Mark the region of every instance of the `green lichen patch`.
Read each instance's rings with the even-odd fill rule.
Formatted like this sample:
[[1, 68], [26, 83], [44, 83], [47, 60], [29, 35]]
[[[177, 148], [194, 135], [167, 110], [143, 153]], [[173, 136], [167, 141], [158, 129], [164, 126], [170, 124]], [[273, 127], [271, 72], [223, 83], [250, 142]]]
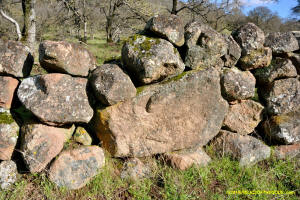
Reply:
[[148, 86], [141, 86], [137, 88], [136, 87], [136, 92], [137, 90], [136, 95], [138, 95], [144, 91]]
[[0, 124], [10, 124], [14, 122], [15, 122], [11, 114], [9, 113], [7, 113], [3, 112], [5, 113], [0, 113]]
[[133, 50], [136, 52], [138, 52], [139, 56], [144, 56], [148, 57], [151, 56], [151, 52], [150, 51], [153, 46], [153, 45], [157, 45], [160, 44], [160, 39], [156, 38], [148, 37], [141, 35], [135, 34], [135, 35], [129, 38], [127, 42], [132, 46], [135, 48]]

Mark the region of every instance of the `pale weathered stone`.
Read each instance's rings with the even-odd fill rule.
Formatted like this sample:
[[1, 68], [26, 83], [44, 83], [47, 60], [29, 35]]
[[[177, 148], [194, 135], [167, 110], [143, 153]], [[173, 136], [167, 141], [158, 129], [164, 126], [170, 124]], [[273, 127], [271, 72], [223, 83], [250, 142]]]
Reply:
[[152, 171], [151, 166], [148, 165], [143, 163], [142, 161], [137, 158], [130, 158], [130, 159], [126, 161], [123, 165], [123, 167], [120, 175], [122, 179], [129, 179], [135, 181], [139, 180], [140, 179], [147, 178], [151, 177], [153, 172]]
[[265, 46], [269, 47], [272, 49], [273, 53], [278, 54], [291, 52], [295, 51], [299, 49], [299, 45], [297, 40], [295, 36], [291, 33], [293, 32], [276, 32], [274, 33], [269, 33], [266, 38], [265, 42]]
[[99, 138], [103, 142], [103, 147], [109, 151], [114, 157], [140, 157], [149, 156], [153, 154], [169, 152], [186, 148], [191, 148], [197, 145], [203, 146], [216, 135], [221, 127], [224, 117], [228, 109], [228, 104], [223, 99], [221, 95], [219, 72], [214, 69], [205, 70], [188, 72], [171, 80], [151, 86], [138, 89], [138, 95], [131, 100], [102, 109], [98, 109], [92, 124]]
[[277, 146], [275, 148], [274, 154], [277, 159], [291, 159], [297, 157], [295, 158], [300, 158], [300, 143], [296, 143], [298, 144], [289, 145], [285, 145]]
[[105, 165], [105, 159], [103, 151], [100, 147], [96, 146], [86, 146], [80, 147], [75, 149], [63, 151], [53, 163], [50, 168], [49, 175], [50, 180], [60, 187], [65, 187], [69, 189], [79, 189], [85, 186], [92, 178], [98, 174], [100, 169]]
[[12, 161], [2, 161], [0, 164], [0, 188], [3, 190], [9, 189], [16, 181], [17, 179], [17, 175], [18, 173], [16, 164]]
[[250, 54], [247, 54], [241, 57], [239, 61], [239, 63], [240, 67], [244, 70], [249, 70], [266, 67], [270, 65], [272, 60], [272, 52], [270, 48], [267, 47], [256, 50], [253, 50], [248, 53]]
[[224, 65], [227, 67], [232, 67], [236, 65], [241, 56], [241, 49], [239, 45], [233, 38], [230, 34], [229, 36], [224, 36], [225, 39], [227, 43], [228, 47], [227, 52], [222, 58], [224, 61]]
[[20, 82], [16, 79], [11, 77], [0, 76], [0, 108], [9, 109], [11, 108], [12, 103], [15, 91], [19, 83]]
[[77, 127], [75, 132], [74, 135], [74, 139], [75, 141], [84, 145], [91, 145], [92, 143], [92, 139], [88, 132], [82, 127]]

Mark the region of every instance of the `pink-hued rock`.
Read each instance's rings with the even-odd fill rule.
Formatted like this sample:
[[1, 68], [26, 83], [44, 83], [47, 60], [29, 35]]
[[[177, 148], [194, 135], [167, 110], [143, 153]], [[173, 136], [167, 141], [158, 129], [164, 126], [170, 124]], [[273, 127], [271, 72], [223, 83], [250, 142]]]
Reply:
[[25, 106], [29, 110], [42, 121], [50, 125], [58, 125], [78, 123], [82, 122], [87, 124], [93, 116], [93, 110], [90, 105], [89, 102], [86, 89], [87, 85], [87, 79], [71, 77], [70, 75], [53, 73], [53, 74], [40, 75], [24, 79], [20, 85], [17, 93], [19, 99]]
[[64, 146], [64, 144], [70, 137], [74, 131], [75, 125], [68, 129], [64, 128], [59, 128], [48, 126], [41, 124], [27, 124], [22, 126], [21, 130], [22, 134], [21, 149], [22, 150], [24, 159], [31, 173], [41, 172], [51, 161], [54, 158], [60, 153]]
[[53, 163], [50, 168], [49, 175], [50, 180], [60, 187], [65, 187], [69, 189], [78, 189], [84, 187], [94, 176], [98, 174], [100, 169], [105, 165], [105, 159], [103, 151], [100, 147], [96, 146], [84, 146], [75, 149], [63, 151]]
[[67, 73], [72, 75], [83, 76], [88, 76], [88, 72], [96, 68], [96, 60], [94, 56], [88, 50], [77, 44], [64, 41], [45, 41], [40, 44], [39, 51], [39, 60], [42, 67], [51, 72]]
[[19, 83], [20, 82], [16, 79], [11, 77], [0, 76], [0, 108], [9, 109], [11, 108], [12, 102], [14, 95], [14, 93]]
[[275, 157], [279, 159], [290, 159], [295, 157], [299, 157], [300, 159], [300, 143], [296, 143], [298, 144], [289, 145], [285, 145], [277, 146], [275, 148]]

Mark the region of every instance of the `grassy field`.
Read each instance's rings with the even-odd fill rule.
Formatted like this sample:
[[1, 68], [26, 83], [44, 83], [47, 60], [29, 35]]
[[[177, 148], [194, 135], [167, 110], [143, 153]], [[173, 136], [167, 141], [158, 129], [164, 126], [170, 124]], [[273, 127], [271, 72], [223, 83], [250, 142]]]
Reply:
[[[211, 147], [206, 147], [206, 150], [213, 160], [207, 167], [193, 167], [185, 171], [176, 170], [168, 166], [164, 161], [159, 158], [153, 158], [157, 164], [152, 177], [137, 182], [133, 182], [129, 180], [123, 180], [119, 177], [123, 161], [118, 159], [111, 158], [107, 154], [106, 166], [87, 186], [79, 190], [71, 191], [62, 188], [58, 188], [47, 179], [47, 172], [36, 174], [31, 174], [25, 173], [19, 176], [18, 181], [11, 191], [0, 191], [0, 200], [47, 199], [53, 200], [62, 199], [70, 200], [77, 199], [98, 199], [102, 200], [117, 199], [160, 199], [181, 200], [204, 199], [274, 199], [300, 199], [300, 161], [295, 159], [286, 161], [277, 160], [272, 157], [269, 160], [263, 161], [254, 166], [246, 168], [239, 167], [238, 163], [229, 157], [218, 157]], [[99, 65], [109, 58], [120, 56], [121, 45], [108, 45], [103, 38], [104, 37], [100, 35], [93, 40], [88, 40], [87, 47], [93, 52], [97, 59]], [[292, 191], [291, 195], [282, 194], [278, 195], [266, 194], [228, 194], [232, 191], [238, 191], [281, 191], [285, 192]], [[36, 68], [34, 73], [38, 73], [43, 70]]]

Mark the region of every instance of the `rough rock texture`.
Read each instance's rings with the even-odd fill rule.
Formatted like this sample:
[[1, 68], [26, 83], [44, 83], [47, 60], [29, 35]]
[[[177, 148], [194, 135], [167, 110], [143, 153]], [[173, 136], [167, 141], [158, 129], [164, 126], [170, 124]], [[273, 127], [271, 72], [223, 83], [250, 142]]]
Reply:
[[[216, 67], [216, 65], [223, 67], [224, 63], [221, 58], [221, 57], [225, 55], [227, 51], [227, 43], [223, 35], [214, 30], [210, 27], [200, 22], [195, 21], [186, 25], [185, 30], [185, 38], [186, 42], [187, 50], [185, 61], [185, 65], [193, 69], [211, 67]], [[219, 63], [222, 62], [222, 64]]]
[[14, 120], [12, 116], [9, 112], [2, 109], [0, 111], [0, 160], [10, 160], [17, 142], [19, 134], [19, 127], [18, 125]]
[[83, 76], [87, 76], [90, 70], [96, 69], [96, 60], [92, 53], [86, 49], [77, 44], [63, 41], [43, 41], [39, 47], [39, 59], [41, 66], [50, 72], [67, 73], [72, 75]]
[[58, 128], [44, 125], [40, 124], [27, 124], [21, 127], [21, 133], [22, 131], [21, 149], [26, 164], [31, 173], [41, 172], [48, 164], [54, 158], [60, 153], [64, 146], [64, 144], [70, 137], [74, 131], [75, 125], [68, 129], [64, 128]]
[[219, 153], [229, 155], [233, 157], [235, 159], [239, 161], [240, 166], [249, 166], [253, 165], [258, 162], [266, 159], [270, 157], [271, 151], [271, 149], [261, 141], [253, 137], [249, 136], [243, 136], [239, 134], [221, 130], [220, 134], [218, 136], [213, 142], [215, 148]]
[[230, 105], [229, 110], [225, 118], [223, 125], [227, 129], [233, 132], [243, 135], [249, 134], [254, 131], [254, 130], [258, 125], [262, 119], [262, 112], [264, 108], [261, 104], [256, 102], [252, 100], [246, 100], [234, 105]]
[[290, 145], [283, 145], [275, 147], [275, 149], [274, 153], [276, 158], [279, 159], [289, 159], [293, 158], [298, 157], [300, 158], [300, 143], [296, 144]]
[[74, 135], [74, 140], [79, 143], [85, 145], [91, 145], [92, 143], [92, 139], [88, 132], [82, 127], [77, 127], [75, 132]]
[[3, 190], [9, 189], [16, 181], [17, 180], [17, 176], [18, 172], [17, 173], [17, 168], [16, 164], [12, 161], [4, 161], [0, 163], [0, 188]]
[[300, 142], [300, 109], [297, 110], [297, 111], [281, 115], [275, 116], [273, 116], [267, 120], [263, 123], [264, 132], [272, 139], [282, 144], [293, 144], [299, 142]]
[[197, 149], [192, 149], [182, 150], [177, 152], [167, 153], [164, 156], [165, 158], [170, 164], [173, 168], [176, 168], [181, 170], [185, 170], [189, 168], [194, 165], [199, 166], [206, 166], [211, 160], [211, 159], [202, 148], [195, 148]]
[[298, 41], [298, 44], [300, 48], [300, 31], [292, 31], [292, 33]]
[[222, 93], [224, 97], [225, 98], [229, 101], [248, 99], [254, 97], [255, 93], [255, 88], [256, 80], [252, 73], [248, 71], [241, 71], [234, 67], [234, 68], [224, 70], [223, 75], [222, 73], [221, 81]]
[[270, 115], [277, 114], [275, 115], [287, 113], [298, 110], [300, 105], [299, 106], [300, 98], [300, 81], [296, 78], [289, 78], [287, 79], [283, 79], [274, 81], [271, 87], [265, 89], [260, 92], [262, 97], [265, 99], [267, 106], [267, 110]]
[[222, 58], [224, 61], [224, 65], [227, 67], [232, 67], [236, 65], [241, 56], [241, 49], [238, 43], [234, 40], [232, 36], [224, 36], [225, 39], [227, 43], [228, 47], [227, 52]]
[[122, 60], [124, 64], [126, 69], [131, 72], [132, 76], [138, 80], [142, 84], [148, 84], [156, 81], [160, 81], [168, 77], [173, 75], [177, 75], [184, 71], [185, 66], [181, 58], [179, 53], [175, 47], [171, 43], [167, 41], [162, 39], [152, 38], [140, 35], [135, 35], [128, 40], [124, 45], [122, 49]]
[[152, 176], [152, 172], [151, 167], [145, 164], [140, 160], [137, 158], [132, 158], [128, 160], [123, 164], [123, 167], [120, 175], [122, 179], [130, 179], [135, 181], [139, 179], [146, 178], [148, 178]]
[[190, 148], [197, 145], [204, 145], [217, 134], [222, 124], [225, 115], [228, 109], [228, 104], [221, 96], [220, 81], [218, 72], [214, 69], [207, 69], [209, 70], [192, 71], [168, 81], [158, 84], [140, 89], [138, 95], [130, 101], [120, 103], [104, 109], [98, 109], [94, 119], [92, 123], [99, 138], [103, 143], [103, 147], [109, 151], [114, 157], [141, 157], [148, 156], [153, 154], [169, 152], [186, 148]]
[[273, 81], [277, 79], [288, 78], [296, 77], [297, 75], [297, 71], [295, 67], [289, 59], [277, 58], [273, 60], [271, 65], [268, 67], [257, 69], [254, 74], [257, 80], [258, 84], [262, 86], [262, 87], [265, 85], [270, 85]]
[[45, 75], [40, 75], [28, 78], [23, 80], [18, 89], [18, 98], [25, 106], [29, 110], [42, 121], [50, 125], [58, 125], [76, 123], [82, 122], [87, 123], [93, 116], [93, 109], [90, 107], [86, 91], [87, 83], [87, 79], [81, 78], [76, 78], [63, 74], [47, 74]]
[[160, 37], [162, 37], [166, 39], [176, 46], [181, 46], [185, 43], [184, 36], [184, 23], [179, 16], [175, 15], [158, 15], [156, 16], [155, 16], [147, 22], [145, 29], [152, 32]]
[[71, 150], [63, 151], [53, 163], [50, 168], [49, 175], [50, 180], [60, 187], [65, 187], [69, 189], [78, 189], [85, 186], [94, 176], [98, 174], [99, 170], [103, 167], [105, 163], [105, 159], [103, 151], [100, 147], [96, 146], [85, 146], [75, 149]]
[[97, 98], [102, 103], [106, 105], [112, 105], [122, 101], [128, 100], [136, 95], [136, 89], [134, 85], [128, 75], [123, 72], [117, 65], [113, 64], [104, 64], [93, 71], [90, 80], [90, 82], [94, 92], [94, 94]]
[[232, 35], [236, 42], [239, 44], [242, 49], [242, 55], [245, 55], [250, 53], [251, 51], [263, 48], [263, 47], [265, 40], [265, 36], [263, 31], [253, 23], [247, 23], [236, 30]]
[[296, 68], [299, 75], [300, 75], [300, 54], [294, 53], [288, 53], [287, 55], [290, 60], [291, 60], [293, 64]]
[[266, 67], [270, 65], [272, 60], [272, 52], [270, 48], [266, 47], [267, 48], [262, 48], [257, 50], [253, 50], [248, 53], [250, 54], [247, 54], [241, 57], [239, 61], [239, 63], [240, 67], [244, 70], [249, 70]]
[[4, 41], [0, 40], [0, 74], [2, 74], [7, 75], [5, 74], [11, 75], [17, 77], [25, 77], [29, 75], [32, 68], [33, 62], [34, 62], [33, 57], [30, 53], [30, 51], [28, 47], [24, 46], [21, 42], [11, 41]]
[[9, 109], [11, 108], [12, 101], [14, 96], [15, 89], [17, 88], [19, 82], [17, 79], [10, 77], [0, 76], [0, 108]]
[[297, 40], [295, 36], [291, 33], [293, 32], [274, 32], [276, 33], [271, 33], [267, 35], [265, 42], [265, 46], [269, 47], [272, 49], [273, 53], [278, 54], [291, 52], [295, 51], [299, 49], [299, 45]]

